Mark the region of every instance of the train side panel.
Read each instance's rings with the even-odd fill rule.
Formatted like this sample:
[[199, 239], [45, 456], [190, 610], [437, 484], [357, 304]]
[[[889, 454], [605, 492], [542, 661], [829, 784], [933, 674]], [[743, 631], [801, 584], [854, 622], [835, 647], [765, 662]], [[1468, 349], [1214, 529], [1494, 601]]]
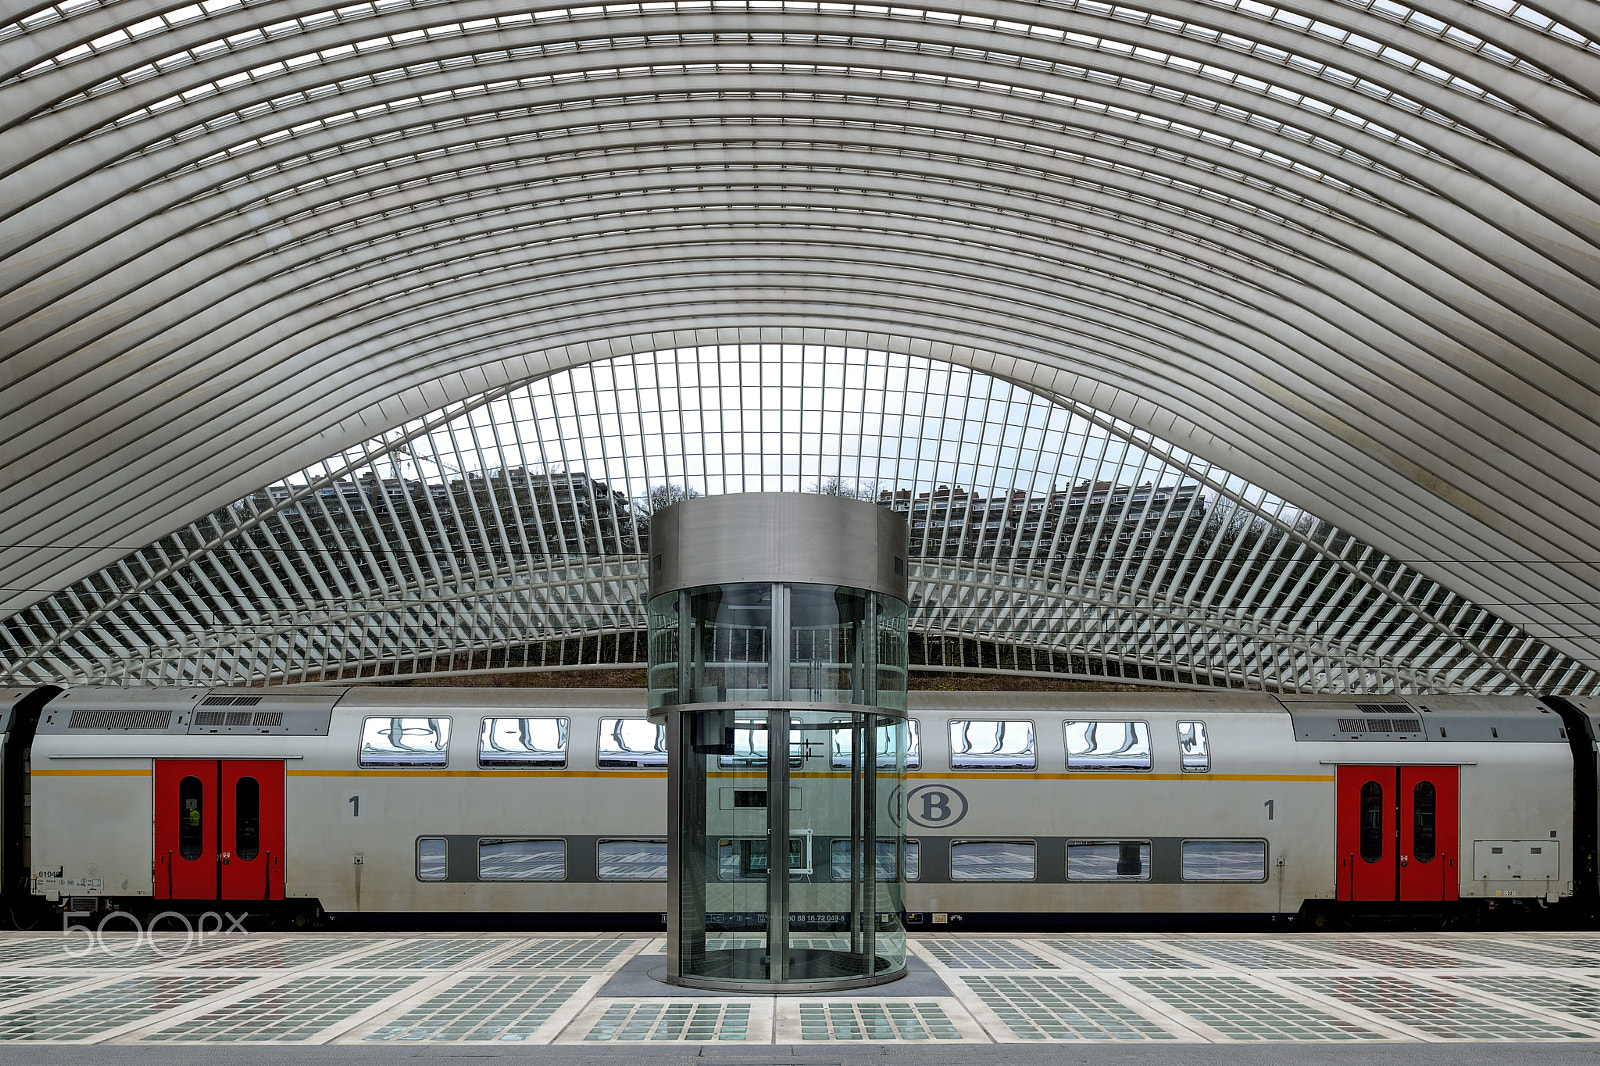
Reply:
[[[922, 751], [902, 790], [884, 798], [887, 817], [902, 819], [909, 846], [906, 910], [933, 920], [1068, 921], [1081, 916], [1292, 914], [1308, 902], [1365, 906], [1408, 900], [1399, 870], [1363, 882], [1396, 885], [1388, 897], [1340, 888], [1352, 865], [1344, 774], [1385, 782], [1390, 804], [1414, 770], [1451, 782], [1427, 811], [1443, 842], [1460, 900], [1556, 900], [1574, 893], [1574, 763], [1561, 718], [1530, 698], [1387, 698], [1383, 704], [1225, 692], [1035, 694], [912, 693]], [[601, 720], [627, 719], [653, 739], [641, 690], [214, 689], [75, 689], [48, 704], [32, 749], [33, 891], [52, 901], [104, 897], [164, 906], [164, 898], [196, 900], [159, 882], [163, 851], [154, 847], [157, 819], [181, 816], [171, 774], [212, 766], [219, 786], [237, 767], [281, 768], [284, 790], [278, 896], [337, 914], [521, 915], [555, 921], [653, 921], [667, 906], [660, 861], [666, 830], [666, 768], [648, 752], [631, 768], [604, 768], [598, 758]], [[565, 722], [565, 763], [534, 768], [484, 762], [485, 720]], [[812, 866], [795, 881], [794, 900], [825, 899], [831, 873], [828, 828], [799, 810], [790, 828], [813, 836]], [[363, 755], [373, 737], [398, 738], [423, 754]], [[226, 835], [210, 837], [199, 864], [251, 861], [227, 852]], [[1393, 806], [1382, 824], [1400, 848], [1400, 820], [1422, 808]], [[272, 877], [222, 901], [275, 898]], [[831, 773], [824, 747], [806, 755], [808, 773]], [[226, 830], [227, 806], [206, 810], [204, 825]], [[621, 857], [603, 877], [600, 852]]]
[[[1382, 859], [1396, 868], [1376, 881], [1397, 880], [1399, 901], [1406, 901], [1405, 884], [1427, 863], [1410, 844], [1422, 823], [1455, 826], [1448, 850], [1438, 841], [1440, 857], [1454, 862], [1454, 891], [1413, 901], [1464, 899], [1542, 899], [1549, 903], [1574, 894], [1574, 776], [1570, 742], [1561, 718], [1532, 697], [1439, 696], [1435, 697], [1384, 697], [1382, 702], [1359, 702], [1353, 697], [1286, 698], [1299, 747], [1314, 755], [1319, 765], [1381, 794]], [[1383, 902], [1384, 891], [1373, 892], [1368, 868], [1378, 856], [1361, 854], [1359, 792], [1340, 790], [1329, 816], [1347, 826], [1343, 847], [1328, 852], [1345, 884], [1336, 898], [1353, 902]], [[1369, 885], [1351, 891], [1352, 870]], [[1429, 790], [1426, 806], [1415, 803], [1419, 788]]]
[[[511, 915], [660, 914], [666, 906], [662, 881], [598, 880], [595, 853], [600, 841], [665, 841], [665, 769], [610, 770], [595, 764], [601, 717], [644, 718], [643, 692], [598, 690], [460, 690], [424, 689], [352, 690], [338, 704], [327, 746], [288, 773], [292, 791], [287, 819], [296, 857], [291, 869], [292, 895], [317, 898], [330, 913], [501, 913]], [[503, 769], [479, 766], [479, 740], [484, 718], [559, 717], [568, 723], [566, 767], [545, 769]], [[449, 722], [448, 760], [443, 766], [359, 766], [364, 724], [370, 718]], [[422, 877], [427, 862], [437, 863], [436, 879]]]
[[[917, 839], [928, 875], [908, 886], [908, 909], [938, 914], [1003, 912], [1062, 920], [1077, 914], [1271, 914], [1297, 910], [1303, 899], [1331, 895], [1332, 876], [1322, 858], [1332, 850], [1332, 772], [1294, 745], [1288, 718], [1272, 698], [1242, 694], [1096, 694], [1071, 697], [1071, 711], [1059, 695], [965, 693], [947, 696], [919, 693], [913, 711], [923, 737], [923, 764], [908, 784], [907, 835]], [[953, 769], [951, 735], [972, 720], [1033, 721], [1037, 753], [1033, 771], [986, 772]], [[1089, 721], [1101, 735], [1134, 736], [1149, 752], [1148, 769], [1069, 769], [1068, 736], [1084, 744]], [[977, 863], [984, 841], [1030, 843], [1035, 859], [1029, 879], [1010, 882], [966, 880], [983, 872]], [[1206, 759], [1182, 758], [1179, 732], [1203, 727]], [[1109, 864], [1113, 849], [1128, 849], [1126, 870]]]

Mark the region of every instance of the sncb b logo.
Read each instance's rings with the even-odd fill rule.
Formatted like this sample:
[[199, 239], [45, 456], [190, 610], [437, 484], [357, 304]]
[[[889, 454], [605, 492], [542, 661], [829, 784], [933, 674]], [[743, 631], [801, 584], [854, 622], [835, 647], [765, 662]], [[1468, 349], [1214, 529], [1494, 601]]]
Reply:
[[912, 789], [906, 794], [905, 813], [908, 820], [915, 825], [926, 828], [944, 828], [955, 825], [964, 818], [968, 810], [968, 802], [963, 793], [951, 786], [940, 784], [926, 784]]

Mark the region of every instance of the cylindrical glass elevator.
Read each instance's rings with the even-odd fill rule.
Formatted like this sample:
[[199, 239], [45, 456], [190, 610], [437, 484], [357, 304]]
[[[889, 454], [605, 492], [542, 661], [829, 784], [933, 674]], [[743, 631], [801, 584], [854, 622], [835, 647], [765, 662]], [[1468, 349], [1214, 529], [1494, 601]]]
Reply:
[[722, 988], [805, 991], [845, 988], [891, 980], [905, 972], [904, 841], [899, 816], [907, 749], [905, 520], [872, 503], [818, 495], [759, 493], [693, 499], [660, 511], [651, 518], [650, 714], [666, 720], [669, 751], [669, 845], [668, 979], [677, 983]]

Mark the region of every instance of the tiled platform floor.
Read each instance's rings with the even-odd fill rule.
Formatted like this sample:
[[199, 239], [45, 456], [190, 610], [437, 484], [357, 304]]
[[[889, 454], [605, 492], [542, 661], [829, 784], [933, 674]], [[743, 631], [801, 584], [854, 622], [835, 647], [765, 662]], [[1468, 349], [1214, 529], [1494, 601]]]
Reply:
[[749, 997], [690, 994], [651, 983], [647, 972], [664, 965], [661, 939], [646, 936], [237, 934], [197, 944], [166, 937], [150, 942], [106, 933], [101, 944], [46, 933], [0, 933], [0, 1043], [157, 1044], [275, 1043], [432, 1046], [565, 1044], [592, 1047], [781, 1044], [908, 1044], [1102, 1042], [1126, 1043], [1549, 1041], [1600, 1041], [1600, 939], [1548, 933], [1433, 935], [1404, 934], [919, 936], [913, 940], [916, 974], [907, 981], [840, 996]]

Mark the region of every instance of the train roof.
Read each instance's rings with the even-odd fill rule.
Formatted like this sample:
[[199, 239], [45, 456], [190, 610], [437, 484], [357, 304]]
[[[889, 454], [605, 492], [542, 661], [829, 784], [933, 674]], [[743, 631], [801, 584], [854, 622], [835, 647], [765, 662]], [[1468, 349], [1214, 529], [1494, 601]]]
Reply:
[[1156, 712], [1187, 713], [1283, 713], [1283, 706], [1272, 696], [1260, 693], [1223, 691], [1213, 692], [1170, 690], [1151, 692], [1020, 692], [915, 690], [907, 694], [910, 712], [1050, 714], [1066, 712], [1069, 708], [1074, 713], [1129, 715]]
[[392, 709], [442, 712], [468, 705], [475, 712], [504, 708], [508, 710], [529, 708], [551, 711], [645, 713], [648, 693], [642, 688], [499, 688], [477, 687], [409, 687], [377, 688], [355, 687], [344, 690], [338, 705], [341, 711], [358, 711], [369, 708], [387, 711]]

